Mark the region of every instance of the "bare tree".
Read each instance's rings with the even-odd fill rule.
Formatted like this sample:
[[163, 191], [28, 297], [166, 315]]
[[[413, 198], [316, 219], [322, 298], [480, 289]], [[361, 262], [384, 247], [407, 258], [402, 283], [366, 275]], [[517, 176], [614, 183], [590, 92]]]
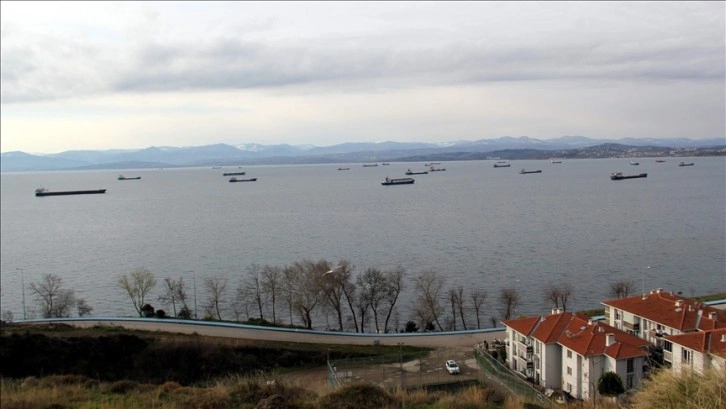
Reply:
[[272, 315], [272, 322], [277, 323], [276, 309], [277, 303], [277, 298], [279, 294], [281, 286], [281, 281], [283, 276], [281, 267], [266, 265], [262, 268], [262, 287], [269, 297], [271, 303]]
[[380, 334], [381, 330], [379, 323], [379, 311], [386, 296], [388, 283], [384, 274], [380, 270], [373, 268], [368, 268], [357, 279], [357, 284], [361, 292], [360, 297], [370, 308], [373, 314], [374, 321], [376, 332]]
[[211, 316], [216, 316], [218, 320], [222, 320], [221, 313], [222, 313], [226, 287], [227, 285], [227, 279], [216, 277], [213, 277], [204, 279], [204, 284], [208, 292], [208, 297], [206, 305], [207, 314]]
[[516, 289], [510, 288], [502, 288], [500, 294], [499, 298], [500, 306], [500, 311], [503, 317], [503, 320], [508, 320], [513, 318], [520, 301], [520, 297]]
[[631, 280], [626, 279], [622, 279], [610, 284], [610, 290], [609, 294], [614, 297], [619, 298], [626, 298], [634, 291], [635, 287], [635, 283]]
[[177, 317], [177, 311], [176, 304], [180, 302], [183, 306], [186, 306], [186, 295], [184, 288], [183, 278], [180, 278], [178, 281], [168, 277], [164, 279], [164, 292], [158, 297], [158, 301], [164, 305], [172, 306], [173, 316]]
[[72, 290], [62, 288], [62, 278], [55, 274], [45, 274], [42, 278], [40, 282], [30, 284], [32, 292], [36, 297], [36, 301], [40, 307], [43, 318], [58, 318], [70, 316], [70, 309], [76, 305], [76, 299]]
[[326, 262], [326, 266], [321, 278], [319, 281], [322, 294], [324, 298], [326, 305], [335, 312], [339, 330], [343, 331], [343, 304], [345, 300], [345, 295], [346, 289], [352, 285], [351, 281], [352, 273], [349, 263], [345, 260], [341, 260], [336, 268], [331, 268], [330, 264]]
[[458, 302], [458, 294], [455, 288], [450, 288], [448, 292], [448, 298], [450, 305], [452, 316], [450, 324], [450, 330], [456, 331], [457, 306]]
[[481, 329], [481, 325], [480, 318], [481, 308], [486, 300], [487, 294], [485, 291], [477, 290], [473, 290], [470, 294], [473, 304], [475, 312], [477, 323], [477, 329]]
[[571, 284], [567, 283], [565, 283], [561, 285], [560, 290], [560, 296], [559, 294], [560, 304], [564, 312], [566, 312], [569, 299], [571, 297], [573, 289]]
[[266, 303], [267, 294], [264, 288], [262, 270], [258, 264], [252, 264], [247, 271], [247, 275], [243, 277], [237, 289], [237, 293], [243, 300], [247, 300], [256, 306], [261, 320], [264, 320], [264, 307]]
[[468, 330], [466, 322], [465, 315], [464, 311], [465, 307], [464, 287], [462, 285], [458, 285], [455, 289], [456, 295], [456, 304], [462, 324], [464, 330]]
[[149, 292], [153, 289], [157, 282], [152, 272], [146, 269], [142, 268], [131, 273], [129, 277], [125, 275], [120, 277], [118, 280], [119, 287], [126, 291], [130, 298], [136, 311], [139, 315], [139, 317], [143, 317], [142, 307], [146, 304], [145, 299]]
[[77, 299], [76, 305], [78, 314], [79, 317], [83, 317], [91, 314], [91, 313], [93, 309], [90, 305], [89, 306], [85, 300], [85, 299], [80, 298], [82, 299]]
[[362, 321], [359, 327], [358, 312], [360, 306], [358, 289], [352, 282], [350, 278], [355, 268], [348, 260], [342, 259], [338, 264], [338, 270], [342, 273], [349, 277], [346, 281], [342, 282], [341, 291], [344, 299], [348, 306], [356, 333], [357, 332], [363, 332], [363, 324]]
[[554, 309], [559, 309], [560, 301], [561, 291], [559, 287], [551, 283], [545, 290], [545, 294], [544, 295], [545, 301], [552, 303]]
[[384, 332], [388, 332], [388, 327], [390, 319], [398, 299], [398, 298], [405, 287], [404, 283], [405, 271], [402, 267], [397, 267], [396, 269], [384, 272], [387, 283], [387, 289], [383, 301], [387, 309], [386, 317], [384, 325]]
[[294, 325], [293, 313], [295, 294], [297, 291], [296, 283], [300, 280], [297, 276], [299, 272], [292, 266], [285, 266], [283, 270], [283, 278], [284, 276], [282, 292], [285, 302], [288, 308], [289, 320], [289, 325]]
[[320, 302], [321, 298], [321, 290], [320, 281], [328, 270], [329, 266], [327, 261], [314, 262], [309, 260], [302, 260], [304, 261], [294, 263], [290, 269], [294, 272], [290, 277], [296, 281], [292, 283], [291, 300], [292, 306], [300, 315], [306, 328], [312, 329], [312, 312]]
[[[418, 314], [422, 317], [429, 317], [430, 322], [435, 322], [439, 330], [443, 330], [439, 318], [443, 312], [443, 308], [440, 302], [441, 291], [445, 283], [444, 278], [438, 274], [432, 271], [425, 271], [416, 279], [415, 288], [418, 294], [417, 300], [417, 304], [427, 311], [423, 314]], [[424, 323], [424, 327], [429, 323], [427, 322]]]

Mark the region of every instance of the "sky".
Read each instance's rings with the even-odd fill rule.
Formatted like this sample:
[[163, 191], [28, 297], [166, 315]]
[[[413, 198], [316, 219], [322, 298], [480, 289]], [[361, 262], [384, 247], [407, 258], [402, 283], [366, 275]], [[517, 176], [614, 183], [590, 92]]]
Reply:
[[86, 2], [1, 1], [0, 150], [4, 152], [53, 153], [69, 150], [142, 149], [151, 146], [195, 146], [211, 144], [280, 144], [328, 146], [346, 142], [444, 142], [526, 136], [543, 140], [572, 135], [609, 139], [632, 138], [723, 138], [726, 134], [726, 2], [495, 2]]

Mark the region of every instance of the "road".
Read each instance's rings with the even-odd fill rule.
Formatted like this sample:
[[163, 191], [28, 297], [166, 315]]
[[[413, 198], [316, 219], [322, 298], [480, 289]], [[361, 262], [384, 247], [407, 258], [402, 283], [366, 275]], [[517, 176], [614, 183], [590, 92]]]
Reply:
[[504, 330], [500, 328], [492, 329], [449, 332], [378, 334], [366, 334], [343, 332], [304, 330], [270, 327], [263, 327], [207, 321], [143, 318], [69, 318], [61, 319], [23, 321], [28, 324], [62, 323], [79, 327], [114, 326], [137, 330], [166, 332], [253, 340], [327, 344], [382, 345], [396, 345], [400, 344], [412, 346], [436, 348], [467, 347], [471, 348], [484, 341], [491, 342], [495, 339], [502, 339], [506, 336]]

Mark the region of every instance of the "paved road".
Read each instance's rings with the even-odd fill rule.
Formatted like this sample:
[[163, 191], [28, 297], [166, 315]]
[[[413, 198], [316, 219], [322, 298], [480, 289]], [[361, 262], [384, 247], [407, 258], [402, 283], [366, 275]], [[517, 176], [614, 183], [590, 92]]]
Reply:
[[328, 344], [383, 345], [397, 345], [401, 343], [405, 345], [435, 348], [472, 347], [484, 341], [491, 342], [495, 339], [503, 339], [505, 335], [504, 329], [495, 329], [468, 331], [394, 334], [362, 334], [342, 332], [314, 331], [261, 327], [204, 321], [128, 318], [84, 318], [82, 319], [61, 319], [25, 321], [25, 323], [35, 324], [61, 323], [81, 327], [106, 326], [117, 326], [137, 330], [191, 334], [195, 333], [203, 336], [226, 337], [252, 340]]

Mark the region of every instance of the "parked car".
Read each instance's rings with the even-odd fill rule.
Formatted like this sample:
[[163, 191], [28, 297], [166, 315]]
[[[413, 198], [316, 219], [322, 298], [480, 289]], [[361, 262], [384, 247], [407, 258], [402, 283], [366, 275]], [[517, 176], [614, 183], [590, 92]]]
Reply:
[[445, 364], [445, 366], [448, 372], [453, 375], [458, 374], [460, 373], [460, 369], [459, 366], [455, 360], [447, 360]]

